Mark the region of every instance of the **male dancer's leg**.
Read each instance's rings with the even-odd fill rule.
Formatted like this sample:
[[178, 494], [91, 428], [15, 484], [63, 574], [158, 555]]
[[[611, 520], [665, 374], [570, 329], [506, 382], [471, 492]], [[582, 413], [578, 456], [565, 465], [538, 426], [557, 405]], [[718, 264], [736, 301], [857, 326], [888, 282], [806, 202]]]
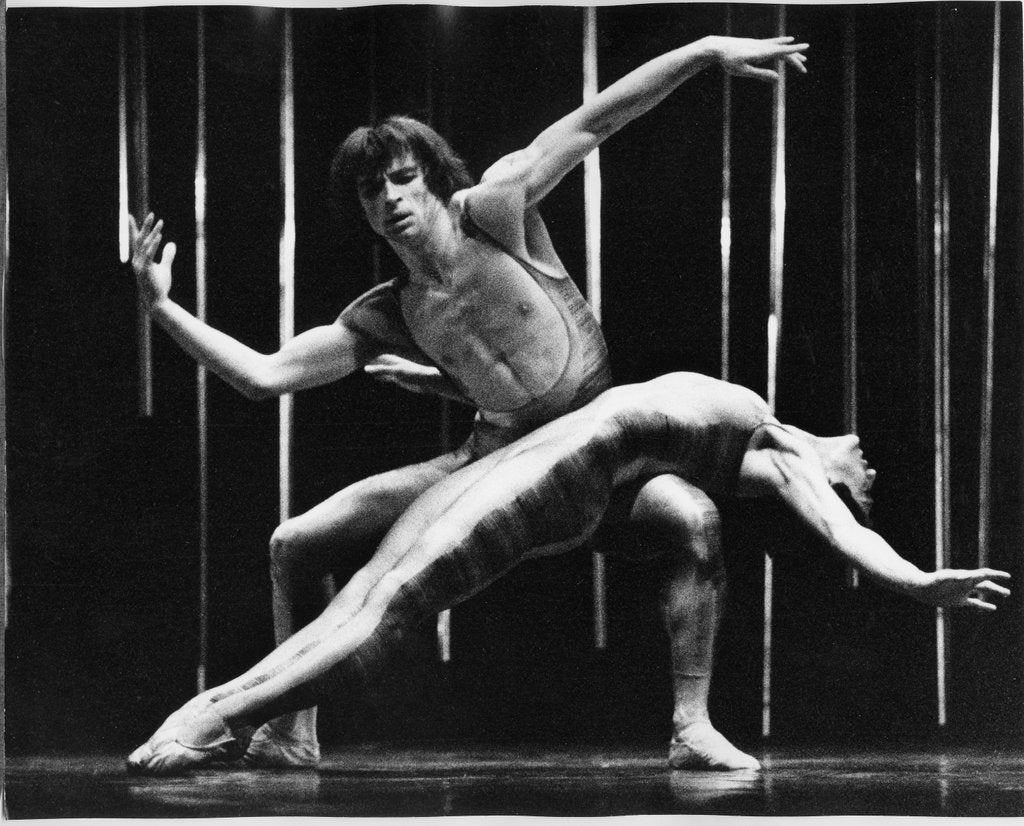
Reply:
[[[371, 557], [376, 547], [396, 520], [420, 494], [465, 464], [470, 456], [465, 447], [422, 463], [383, 473], [352, 484], [301, 515], [285, 521], [273, 534], [270, 544], [270, 568], [275, 642], [279, 645], [319, 614], [332, 595], [324, 588], [327, 572], [342, 559], [354, 559], [360, 563]], [[255, 733], [243, 758], [247, 764], [256, 767], [292, 767], [315, 766], [319, 759], [315, 706], [273, 719]], [[370, 585], [363, 579], [362, 584], [345, 590], [340, 610], [358, 610]]]
[[662, 616], [669, 638], [674, 699], [673, 730], [669, 759], [672, 768], [713, 770], [759, 769], [759, 761], [736, 748], [712, 726], [708, 711], [708, 698], [712, 676], [715, 641], [725, 599], [725, 573], [721, 544], [721, 527], [717, 508], [705, 493], [676, 476], [662, 475], [648, 481], [639, 489], [629, 514], [629, 521], [644, 543], [663, 547], [646, 548], [666, 554], [667, 574], [662, 596]]

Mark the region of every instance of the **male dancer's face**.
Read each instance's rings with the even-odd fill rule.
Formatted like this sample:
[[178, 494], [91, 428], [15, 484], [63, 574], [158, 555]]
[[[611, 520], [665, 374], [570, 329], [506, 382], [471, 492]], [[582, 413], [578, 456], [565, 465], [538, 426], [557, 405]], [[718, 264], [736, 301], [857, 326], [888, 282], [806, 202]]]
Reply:
[[357, 184], [360, 202], [371, 228], [378, 234], [395, 243], [409, 242], [427, 235], [441, 205], [440, 199], [427, 188], [421, 166], [412, 155], [408, 153], [401, 157], [393, 158], [381, 176], [360, 179]]

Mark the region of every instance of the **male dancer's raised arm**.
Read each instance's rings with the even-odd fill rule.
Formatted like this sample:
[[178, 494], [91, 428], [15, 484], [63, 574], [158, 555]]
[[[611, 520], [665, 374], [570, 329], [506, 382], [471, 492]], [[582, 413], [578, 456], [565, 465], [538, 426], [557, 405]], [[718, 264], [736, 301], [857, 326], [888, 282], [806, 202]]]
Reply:
[[500, 183], [515, 185], [521, 192], [525, 208], [537, 204], [573, 168], [610, 136], [657, 105], [679, 86], [704, 69], [716, 64], [732, 75], [771, 81], [777, 80], [777, 72], [762, 65], [782, 59], [803, 73], [807, 43], [796, 44], [793, 37], [755, 39], [709, 36], [648, 61], [609, 86], [589, 101], [543, 130], [527, 147], [502, 158], [485, 172], [480, 183], [493, 189]]
[[131, 262], [138, 283], [140, 296], [151, 316], [187, 354], [219, 376], [235, 389], [251, 399], [262, 399], [328, 383], [351, 373], [378, 355], [380, 351], [342, 322], [315, 327], [291, 339], [275, 353], [263, 354], [199, 320], [171, 299], [172, 269], [176, 248], [172, 242], [167, 244], [159, 260], [155, 256], [162, 240], [162, 221], [155, 221], [151, 213], [139, 228], [130, 215]]

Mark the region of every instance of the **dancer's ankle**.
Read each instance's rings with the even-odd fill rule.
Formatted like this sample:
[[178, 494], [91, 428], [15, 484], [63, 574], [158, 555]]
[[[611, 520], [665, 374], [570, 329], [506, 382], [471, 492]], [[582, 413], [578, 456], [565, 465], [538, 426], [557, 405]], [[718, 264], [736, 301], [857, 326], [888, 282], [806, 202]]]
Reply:
[[709, 713], [706, 707], [676, 709], [673, 715], [673, 724], [674, 730], [678, 733], [696, 726], [706, 725], [710, 726], [711, 724]]

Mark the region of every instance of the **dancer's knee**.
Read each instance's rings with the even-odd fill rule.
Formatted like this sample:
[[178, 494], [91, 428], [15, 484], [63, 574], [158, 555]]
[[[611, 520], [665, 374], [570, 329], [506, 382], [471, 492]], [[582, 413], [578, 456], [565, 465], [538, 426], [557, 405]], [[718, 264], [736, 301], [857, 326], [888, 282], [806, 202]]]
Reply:
[[675, 546], [684, 559], [692, 564], [701, 578], [717, 582], [725, 575], [724, 562], [721, 545], [721, 521], [718, 509], [708, 497], [702, 493], [700, 497], [692, 498], [680, 504], [672, 511], [673, 530], [676, 535]]
[[631, 516], [632, 523], [641, 527], [646, 535], [662, 546], [662, 553], [673, 566], [691, 567], [699, 578], [717, 581], [724, 576], [724, 564], [721, 546], [721, 521], [718, 509], [707, 494], [676, 477], [659, 477], [646, 484], [637, 496]]

